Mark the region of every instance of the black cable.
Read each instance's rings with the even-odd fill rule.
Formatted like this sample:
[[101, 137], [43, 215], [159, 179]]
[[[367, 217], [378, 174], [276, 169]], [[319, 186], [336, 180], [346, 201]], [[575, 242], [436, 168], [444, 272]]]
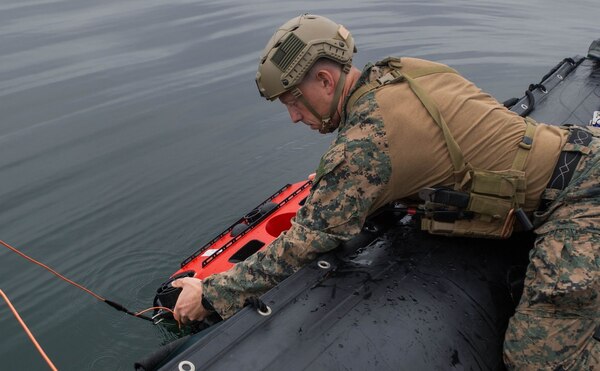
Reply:
[[153, 319], [144, 315], [136, 315], [138, 314], [132, 312], [126, 308], [122, 305], [118, 303], [105, 299], [104, 301], [105, 303], [119, 311], [125, 312], [127, 314], [135, 317], [144, 319], [153, 322]]

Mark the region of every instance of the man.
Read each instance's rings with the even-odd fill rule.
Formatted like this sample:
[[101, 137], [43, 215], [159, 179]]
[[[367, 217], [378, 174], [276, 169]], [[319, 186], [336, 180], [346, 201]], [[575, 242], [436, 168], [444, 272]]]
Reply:
[[[192, 278], [175, 281], [172, 286], [184, 288], [175, 308], [175, 318], [182, 322], [202, 319], [213, 310], [226, 319], [243, 307], [246, 298], [259, 296], [322, 253], [329, 251], [358, 233], [368, 215], [392, 200], [414, 200], [420, 192], [429, 196], [422, 227], [433, 233], [487, 237], [506, 237], [510, 235], [517, 215], [523, 225], [527, 225], [528, 217], [535, 216], [538, 236], [527, 274], [525, 290], [515, 315], [511, 320], [505, 341], [505, 362], [510, 368], [559, 369], [589, 369], [600, 366], [600, 343], [593, 337], [599, 320], [598, 277], [600, 230], [599, 141], [583, 130], [567, 130], [526, 120], [511, 112], [447, 66], [414, 58], [388, 59], [374, 65], [368, 64], [362, 72], [350, 64], [355, 50], [353, 38], [345, 28], [324, 17], [303, 14], [282, 25], [268, 43], [261, 58], [256, 80], [261, 95], [270, 100], [279, 99], [286, 107], [293, 122], [302, 122], [324, 134], [338, 129], [338, 137], [321, 159], [309, 198], [299, 211], [290, 229], [265, 249], [223, 273], [214, 275], [202, 281]], [[468, 196], [469, 204], [460, 206], [465, 212], [453, 222], [438, 222], [433, 216], [439, 210], [453, 209], [456, 205], [446, 205], [436, 196], [449, 189]], [[564, 150], [570, 152], [578, 169], [566, 172], [555, 164], [566, 157]], [[572, 181], [556, 182], [570, 176]]]

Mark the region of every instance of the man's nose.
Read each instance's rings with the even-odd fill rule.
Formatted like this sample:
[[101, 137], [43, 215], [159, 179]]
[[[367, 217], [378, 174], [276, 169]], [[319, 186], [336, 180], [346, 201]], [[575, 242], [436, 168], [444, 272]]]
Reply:
[[303, 118], [301, 114], [297, 109], [290, 107], [288, 108], [288, 112], [292, 122], [295, 123], [300, 122], [302, 119]]

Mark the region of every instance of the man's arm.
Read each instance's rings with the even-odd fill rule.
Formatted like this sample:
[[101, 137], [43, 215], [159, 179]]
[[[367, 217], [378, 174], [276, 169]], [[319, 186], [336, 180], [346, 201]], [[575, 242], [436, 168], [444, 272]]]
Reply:
[[312, 191], [304, 206], [300, 209], [290, 229], [264, 250], [257, 253], [245, 261], [238, 264], [228, 271], [208, 277], [203, 284], [205, 297], [223, 318], [227, 318], [243, 307], [246, 298], [261, 295], [303, 266], [315, 259], [319, 254], [327, 252], [338, 246], [340, 242], [346, 240], [359, 233], [366, 218], [371, 205], [388, 182], [391, 171], [391, 166], [388, 155], [380, 152], [369, 140], [363, 143], [351, 144], [341, 143], [331, 148], [322, 158]]
[[[343, 143], [334, 146], [323, 156], [309, 197], [292, 222], [292, 226], [265, 249], [237, 264], [228, 271], [210, 276], [203, 281], [202, 293], [221, 317], [228, 318], [243, 307], [247, 298], [261, 295], [314, 259], [320, 254], [327, 252], [338, 246], [340, 242], [346, 240], [359, 233], [370, 209], [374, 201], [388, 183], [391, 171], [391, 165], [387, 154], [379, 151], [371, 141], [366, 141], [351, 145]], [[184, 308], [184, 304], [178, 303], [178, 307]], [[201, 305], [197, 299], [194, 305]], [[186, 311], [182, 316], [188, 316]]]

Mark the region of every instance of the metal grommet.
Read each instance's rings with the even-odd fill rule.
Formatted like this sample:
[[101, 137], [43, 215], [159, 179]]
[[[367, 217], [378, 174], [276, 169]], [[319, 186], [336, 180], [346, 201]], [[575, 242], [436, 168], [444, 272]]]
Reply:
[[559, 74], [556, 75], [558, 79], [563, 80], [563, 76]]
[[525, 104], [521, 104], [521, 108], [525, 110], [529, 107]]
[[195, 366], [192, 362], [185, 360], [187, 361], [181, 361], [178, 365], [178, 367], [179, 371], [195, 371]]
[[267, 316], [271, 315], [272, 311], [270, 307], [266, 305], [265, 304], [266, 310], [264, 311], [260, 309], [262, 308], [257, 308], [257, 312], [261, 315], [263, 316]]
[[378, 230], [377, 226], [373, 225], [369, 226], [364, 226], [364, 229], [369, 232], [376, 233]]
[[328, 269], [332, 266], [331, 265], [329, 262], [322, 260], [317, 263], [317, 264], [320, 268], [324, 269]]

